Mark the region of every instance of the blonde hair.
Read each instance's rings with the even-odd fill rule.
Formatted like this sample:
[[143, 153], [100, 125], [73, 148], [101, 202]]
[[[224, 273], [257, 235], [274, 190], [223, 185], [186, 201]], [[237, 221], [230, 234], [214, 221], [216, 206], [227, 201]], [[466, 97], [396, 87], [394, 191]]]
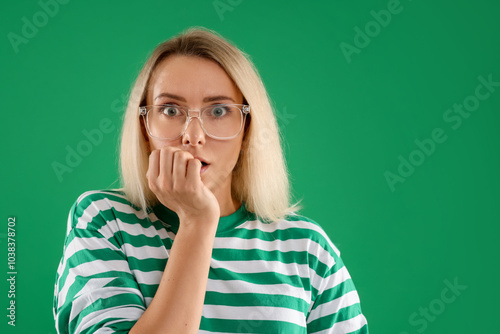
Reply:
[[231, 190], [233, 198], [244, 202], [248, 211], [255, 213], [258, 218], [267, 222], [277, 221], [301, 209], [298, 203], [290, 205], [290, 197], [289, 177], [281, 146], [281, 137], [277, 123], [267, 92], [255, 67], [247, 55], [231, 44], [216, 32], [202, 27], [193, 27], [157, 46], [141, 70], [132, 88], [124, 118], [121, 136], [121, 146], [120, 157], [122, 190], [129, 201], [136, 206], [144, 210], [160, 203], [155, 194], [150, 190], [146, 176], [149, 162], [149, 151], [144, 126], [139, 117], [139, 106], [145, 105], [149, 81], [157, 65], [169, 55], [180, 55], [200, 57], [214, 61], [222, 67], [240, 90], [244, 98], [244, 103], [250, 104], [250, 113], [247, 118], [240, 156], [232, 175]]

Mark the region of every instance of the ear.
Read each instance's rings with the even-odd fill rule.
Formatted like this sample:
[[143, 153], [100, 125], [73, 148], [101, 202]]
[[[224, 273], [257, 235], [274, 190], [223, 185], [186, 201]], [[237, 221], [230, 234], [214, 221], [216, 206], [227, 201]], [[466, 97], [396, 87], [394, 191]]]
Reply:
[[243, 131], [244, 129], [245, 136], [246, 136], [248, 129], [250, 126], [252, 118], [250, 112], [248, 115], [247, 113], [245, 120], [244, 127]]
[[151, 153], [149, 137], [146, 130], [143, 120], [143, 119], [141, 116], [140, 123], [141, 133], [143, 137], [146, 144], [148, 154], [150, 154]]

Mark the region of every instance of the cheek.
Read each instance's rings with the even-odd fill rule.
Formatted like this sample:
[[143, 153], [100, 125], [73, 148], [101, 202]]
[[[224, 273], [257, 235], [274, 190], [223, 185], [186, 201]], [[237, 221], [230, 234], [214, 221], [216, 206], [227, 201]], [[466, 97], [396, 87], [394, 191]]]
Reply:
[[228, 148], [228, 158], [231, 162], [232, 164], [236, 164], [239, 158], [241, 149], [241, 138], [239, 138], [235, 143]]
[[148, 143], [150, 151], [156, 150], [164, 147], [175, 146], [172, 144], [176, 142], [174, 140], [173, 142], [158, 140], [158, 139], [149, 137], [149, 143]]
[[149, 137], [149, 140], [147, 144], [149, 145], [149, 148], [150, 152], [159, 148], [159, 146], [157, 142], [154, 138]]
[[210, 150], [215, 161], [215, 162], [219, 162], [225, 164], [225, 165], [230, 164], [235, 164], [239, 158], [239, 154], [241, 147], [240, 141], [232, 142], [223, 142], [215, 143], [214, 141], [213, 149]]

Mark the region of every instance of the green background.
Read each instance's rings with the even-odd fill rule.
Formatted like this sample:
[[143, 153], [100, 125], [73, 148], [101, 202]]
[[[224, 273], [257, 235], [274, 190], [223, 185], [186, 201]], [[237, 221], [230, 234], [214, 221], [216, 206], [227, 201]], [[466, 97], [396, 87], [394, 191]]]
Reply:
[[[0, 21], [2, 135], [0, 258], [3, 277], [7, 277], [7, 217], [16, 216], [16, 328], [7, 325], [8, 288], [6, 279], [1, 279], [0, 290], [2, 312], [1, 333], [55, 333], [52, 315], [53, 289], [56, 269], [61, 256], [69, 207], [83, 191], [118, 187], [118, 139], [125, 96], [149, 53], [162, 41], [195, 24], [218, 31], [251, 56], [261, 74], [275, 107], [285, 140], [284, 147], [291, 175], [295, 199], [303, 198], [304, 214], [322, 225], [338, 248], [356, 284], [371, 333], [397, 334], [432, 333], [494, 333], [499, 306], [500, 190], [500, 87], [478, 89], [489, 96], [472, 107], [480, 76], [500, 83], [499, 3], [492, 0], [462, 1], [402, 0], [394, 10], [392, 1], [261, 1], [239, 0], [197, 1], [71, 1], [62, 5], [44, 21], [43, 6], [37, 1], [10, 1], [2, 6]], [[54, 161], [66, 165], [67, 149], [77, 149], [86, 139], [84, 132], [99, 128], [101, 122], [110, 122], [112, 129], [68, 172], [58, 178], [53, 168]], [[457, 126], [443, 118], [454, 104], [465, 103], [474, 111]], [[416, 167], [391, 188], [386, 178], [387, 172], [397, 174], [402, 160], [411, 158]], [[441, 129], [446, 140], [425, 155], [415, 141], [429, 142], [435, 129]], [[8, 36], [23, 36], [23, 26], [37, 22], [40, 26], [23, 43], [14, 47]], [[377, 14], [389, 7], [397, 12], [382, 26], [374, 22]], [[357, 45], [359, 49], [347, 58], [340, 45]], [[454, 294], [446, 286], [456, 281], [462, 288]], [[363, 42], [357, 34], [367, 28], [370, 35]]]

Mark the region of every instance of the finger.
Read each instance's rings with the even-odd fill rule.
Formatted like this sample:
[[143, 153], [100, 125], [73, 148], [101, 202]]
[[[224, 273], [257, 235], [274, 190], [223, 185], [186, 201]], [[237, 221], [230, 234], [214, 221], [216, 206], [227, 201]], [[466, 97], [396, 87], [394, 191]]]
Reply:
[[149, 156], [149, 164], [148, 168], [147, 175], [148, 180], [155, 180], [158, 178], [159, 168], [159, 151], [157, 150], [153, 150]]
[[187, 165], [187, 161], [190, 157], [192, 160], [193, 156], [188, 152], [184, 151], [180, 150], [182, 151], [178, 151], [174, 152], [173, 178], [175, 184], [177, 184], [184, 183], [186, 179]]
[[160, 165], [160, 170], [159, 172], [163, 179], [170, 182], [172, 181], [173, 161], [173, 153], [178, 149], [171, 147], [165, 147], [161, 148], [161, 153], [159, 167]]
[[201, 178], [200, 173], [202, 165], [201, 161], [197, 159], [189, 159], [188, 162], [186, 178], [187, 182], [192, 184], [196, 184], [199, 182], [201, 182]]

